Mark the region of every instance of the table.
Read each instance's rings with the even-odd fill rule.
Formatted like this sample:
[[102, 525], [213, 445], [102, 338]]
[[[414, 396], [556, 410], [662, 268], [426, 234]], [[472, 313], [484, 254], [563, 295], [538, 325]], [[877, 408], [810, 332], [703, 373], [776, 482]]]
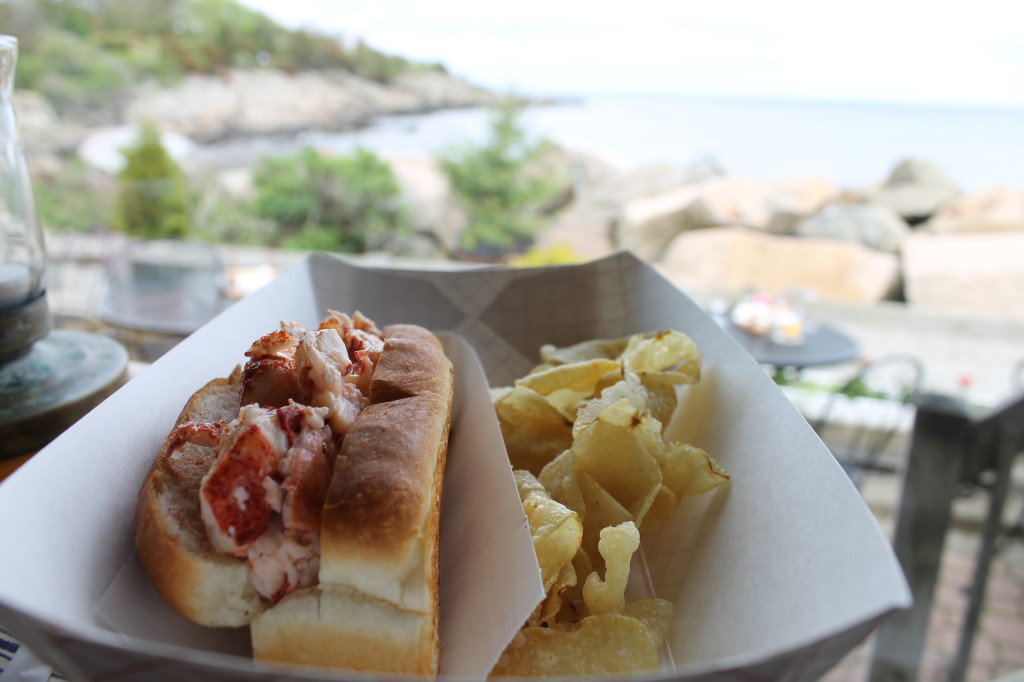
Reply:
[[779, 368], [789, 368], [802, 369], [807, 367], [837, 364], [854, 360], [860, 355], [860, 344], [852, 337], [829, 324], [816, 324], [813, 329], [806, 332], [804, 344], [794, 346], [775, 343], [769, 336], [754, 334], [742, 329], [727, 319], [721, 319], [721, 324], [730, 334], [757, 362]]
[[23, 356], [0, 364], [0, 460], [38, 450], [120, 387], [125, 381], [129, 359], [127, 351], [115, 341], [99, 334], [57, 328], [35, 343]]

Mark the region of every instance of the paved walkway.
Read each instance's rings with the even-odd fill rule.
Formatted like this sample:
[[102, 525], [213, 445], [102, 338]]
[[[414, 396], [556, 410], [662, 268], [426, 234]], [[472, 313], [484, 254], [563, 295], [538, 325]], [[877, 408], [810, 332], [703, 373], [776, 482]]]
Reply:
[[[955, 658], [968, 601], [967, 594], [973, 578], [975, 560], [980, 544], [979, 525], [986, 511], [987, 497], [984, 492], [976, 491], [955, 502], [953, 527], [947, 536], [925, 650], [921, 662], [919, 682], [947, 681]], [[985, 682], [1024, 673], [1024, 538], [1009, 538], [1002, 545], [992, 565], [982, 617], [973, 644], [967, 679], [976, 682]], [[863, 490], [864, 496], [886, 533], [891, 533], [901, 485], [898, 474], [873, 473], [868, 475]], [[859, 682], [867, 678], [870, 650], [873, 640], [869, 639], [850, 654], [823, 679], [827, 682]], [[1024, 497], [1020, 483], [1021, 471], [1015, 472], [1016, 485], [1007, 504], [1005, 520], [1011, 526], [1018, 517]]]

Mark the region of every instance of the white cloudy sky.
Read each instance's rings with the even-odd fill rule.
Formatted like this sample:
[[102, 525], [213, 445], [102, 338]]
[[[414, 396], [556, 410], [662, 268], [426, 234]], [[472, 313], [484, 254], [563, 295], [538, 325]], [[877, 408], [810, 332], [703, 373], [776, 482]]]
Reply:
[[489, 87], [535, 94], [690, 94], [978, 105], [1024, 106], [1024, 4], [1016, 0], [774, 0], [540, 0], [491, 3], [475, 0], [243, 0], [289, 26], [307, 26], [353, 38], [359, 36], [377, 48], [416, 59], [444, 62], [453, 72]]

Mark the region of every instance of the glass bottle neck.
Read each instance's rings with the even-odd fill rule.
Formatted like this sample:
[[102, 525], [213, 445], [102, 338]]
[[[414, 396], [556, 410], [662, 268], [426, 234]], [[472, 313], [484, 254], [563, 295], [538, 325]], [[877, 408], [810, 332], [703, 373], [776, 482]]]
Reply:
[[0, 98], [8, 99], [12, 96], [15, 72], [18, 53], [18, 42], [16, 37], [4, 35], [0, 35]]

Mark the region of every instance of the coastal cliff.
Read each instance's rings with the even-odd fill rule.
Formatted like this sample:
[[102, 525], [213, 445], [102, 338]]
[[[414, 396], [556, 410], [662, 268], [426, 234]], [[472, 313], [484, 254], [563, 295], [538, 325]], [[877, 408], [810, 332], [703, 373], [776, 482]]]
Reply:
[[295, 134], [306, 130], [341, 131], [363, 127], [380, 115], [425, 113], [443, 109], [493, 106], [499, 102], [501, 95], [441, 71], [407, 71], [384, 84], [344, 70], [289, 72], [272, 69], [237, 69], [220, 74], [190, 74], [174, 85], [164, 86], [151, 82], [142, 83], [129, 90], [120, 106], [110, 108], [102, 120], [85, 121], [59, 113], [44, 98], [31, 91], [18, 91], [15, 100], [24, 147], [30, 156], [74, 153], [81, 142], [97, 129], [137, 124], [148, 120], [156, 123], [164, 132], [183, 136], [200, 145], [246, 136]]
[[500, 99], [497, 94], [456, 77], [437, 71], [409, 71], [386, 83], [375, 82], [347, 71], [310, 71], [293, 74], [271, 69], [253, 70], [234, 70], [222, 75], [189, 75], [172, 88], [149, 86], [139, 88], [125, 110], [124, 123], [135, 124], [147, 119], [159, 122], [165, 130], [182, 134], [199, 143], [208, 143], [234, 137], [258, 135], [291, 134], [308, 130], [331, 131], [348, 130], [366, 125], [379, 115], [424, 113], [444, 109], [496, 105]]

